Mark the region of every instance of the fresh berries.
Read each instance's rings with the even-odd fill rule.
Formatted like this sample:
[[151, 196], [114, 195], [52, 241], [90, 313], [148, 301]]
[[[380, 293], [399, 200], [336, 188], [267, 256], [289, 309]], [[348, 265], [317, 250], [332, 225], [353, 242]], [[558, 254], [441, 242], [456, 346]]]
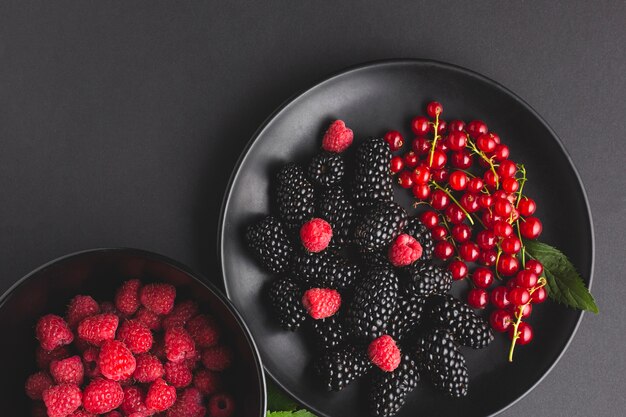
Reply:
[[80, 407], [82, 403], [82, 394], [80, 388], [74, 384], [60, 384], [52, 387], [43, 392], [42, 397], [46, 407], [48, 417], [65, 417], [72, 413]]
[[351, 228], [355, 214], [352, 202], [348, 198], [343, 188], [339, 185], [335, 185], [324, 189], [320, 191], [316, 201], [315, 209], [318, 216], [324, 219], [331, 225], [333, 234], [331, 242], [331, 246], [340, 247], [350, 242], [351, 238]]
[[193, 385], [198, 391], [204, 395], [209, 395], [214, 393], [221, 389], [222, 383], [218, 373], [204, 369], [196, 371], [193, 377]]
[[307, 251], [315, 253], [320, 252], [327, 248], [333, 235], [333, 231], [331, 225], [323, 219], [318, 218], [314, 218], [304, 223], [300, 230], [300, 238], [303, 245]]
[[418, 260], [422, 255], [423, 250], [421, 245], [413, 236], [406, 234], [400, 234], [394, 241], [390, 247], [388, 254], [390, 262], [397, 267], [407, 266]]
[[384, 140], [388, 143], [390, 150], [393, 152], [400, 150], [404, 144], [404, 140], [402, 136], [398, 131], [393, 130], [387, 132], [384, 136]]
[[132, 353], [123, 342], [115, 340], [107, 340], [101, 347], [98, 358], [98, 366], [103, 376], [114, 381], [121, 381], [126, 379], [132, 375], [136, 368], [136, 360]]
[[340, 120], [335, 120], [330, 126], [324, 135], [322, 141], [322, 147], [326, 152], [340, 153], [345, 151], [353, 142], [353, 131], [347, 127], [344, 121]]
[[380, 202], [374, 206], [364, 214], [362, 219], [356, 226], [354, 234], [355, 243], [362, 250], [370, 252], [380, 250], [391, 243], [401, 232], [407, 221], [407, 213], [402, 207], [393, 202]]
[[452, 273], [432, 264], [417, 264], [407, 269], [407, 273], [410, 279], [409, 284], [410, 291], [417, 297], [424, 298], [431, 295], [440, 294], [445, 294], [450, 291], [452, 283]]
[[169, 314], [173, 308], [176, 295], [176, 291], [175, 287], [169, 284], [161, 283], [153, 283], [151, 284], [147, 284], [141, 288], [140, 295], [140, 299], [143, 306], [155, 313], [161, 315]]
[[415, 388], [419, 378], [417, 371], [417, 365], [413, 359], [408, 355], [404, 355], [400, 367], [392, 372], [380, 372], [375, 374], [372, 378], [369, 398], [371, 414], [375, 417], [390, 417], [396, 414], [405, 403], [407, 395]]
[[81, 385], [84, 377], [84, 369], [81, 357], [79, 356], [73, 356], [68, 358], [60, 360], [53, 360], [50, 365], [50, 373], [57, 384], [68, 383], [70, 384]]
[[277, 177], [276, 200], [281, 219], [288, 229], [293, 230], [298, 230], [304, 222], [313, 217], [314, 211], [314, 192], [313, 185], [306, 179], [302, 168], [298, 165], [290, 163], [284, 166], [279, 172]]
[[182, 327], [167, 329], [165, 332], [165, 350], [168, 361], [177, 362], [194, 356], [195, 352], [195, 344], [189, 333]]
[[279, 220], [271, 216], [267, 216], [256, 224], [249, 226], [246, 235], [246, 239], [250, 247], [262, 264], [270, 271], [274, 273], [280, 273], [284, 271], [288, 268], [293, 250], [290, 244], [282, 224]]
[[308, 168], [308, 175], [311, 181], [316, 185], [322, 187], [326, 187], [338, 184], [342, 181], [345, 170], [344, 161], [341, 155], [329, 153], [320, 153], [311, 159]]
[[153, 338], [152, 333], [149, 328], [139, 321], [131, 320], [123, 322], [118, 331], [117, 339], [125, 343], [125, 344], [133, 354], [139, 354], [148, 352], [152, 348]]
[[123, 387], [123, 400], [120, 406], [120, 410], [126, 415], [131, 415], [134, 413], [147, 413], [148, 409], [145, 404], [145, 398], [146, 394], [142, 388], [137, 386], [130, 386], [128, 387]]
[[159, 378], [163, 377], [165, 371], [162, 363], [156, 356], [147, 353], [136, 356], [136, 367], [132, 377], [140, 383], [147, 383], [152, 382]]
[[61, 346], [69, 344], [73, 341], [74, 337], [68, 325], [63, 318], [53, 314], [49, 314], [40, 318], [36, 326], [36, 337], [39, 341], [42, 348], [47, 351], [51, 351]]
[[117, 315], [108, 313], [104, 313], [88, 317], [81, 321], [77, 331], [79, 338], [95, 346], [100, 346], [104, 341], [114, 339], [119, 323], [119, 319]]
[[165, 373], [165, 379], [167, 383], [177, 388], [182, 388], [187, 386], [191, 384], [193, 378], [193, 374], [185, 362], [167, 362], [164, 367]]
[[192, 338], [197, 348], [201, 348], [213, 346], [218, 343], [221, 333], [220, 329], [216, 322], [213, 318], [206, 315], [201, 314], [192, 318], [185, 324], [185, 328]]
[[393, 182], [390, 174], [389, 165], [392, 157], [390, 149], [386, 142], [382, 139], [375, 138], [364, 141], [358, 146], [356, 153], [356, 167], [354, 175], [354, 182], [351, 188], [353, 199], [356, 207], [363, 208], [370, 206], [378, 202], [385, 201], [390, 202], [393, 198]]
[[221, 393], [221, 394], [212, 395], [208, 402], [208, 411], [210, 417], [229, 417], [233, 415], [235, 411], [235, 403], [233, 399], [230, 395]]
[[223, 371], [231, 366], [233, 359], [233, 354], [230, 348], [223, 346], [216, 346], [203, 350], [201, 360], [206, 369], [213, 371]]
[[370, 343], [368, 347], [368, 356], [371, 362], [385, 372], [392, 372], [399, 366], [401, 359], [401, 353], [394, 339], [388, 335], [384, 335], [377, 338]]
[[338, 391], [344, 388], [351, 382], [357, 378], [364, 375], [372, 368], [372, 364], [368, 357], [364, 348], [351, 346], [328, 351], [324, 354], [316, 361], [315, 366], [316, 371], [327, 389], [334, 391]]
[[46, 372], [40, 371], [29, 376], [26, 381], [25, 386], [25, 391], [28, 396], [29, 397], [34, 400], [41, 400], [43, 392], [50, 388], [54, 385], [54, 381]]
[[158, 379], [150, 385], [147, 393], [145, 402], [148, 409], [151, 411], [161, 412], [166, 410], [172, 406], [176, 400], [177, 396], [175, 387], [169, 385], [162, 379]]
[[66, 313], [66, 319], [70, 328], [75, 329], [80, 322], [85, 318], [100, 313], [100, 306], [92, 297], [84, 295], [77, 295], [71, 300]]
[[291, 279], [285, 278], [277, 278], [269, 285], [269, 297], [272, 308], [279, 323], [284, 329], [293, 331], [297, 329], [306, 318], [307, 313], [301, 302], [302, 294], [298, 286]]
[[118, 408], [122, 403], [124, 399], [124, 391], [118, 382], [113, 381], [106, 379], [96, 379], [89, 383], [85, 388], [83, 395], [83, 405], [86, 411], [93, 414], [103, 414]]
[[352, 286], [359, 273], [359, 267], [337, 253], [330, 251], [324, 251], [319, 253], [301, 253], [294, 257], [293, 267], [291, 271], [295, 282], [306, 287], [310, 287], [331, 288], [340, 290], [348, 288]]
[[330, 317], [338, 311], [341, 305], [341, 295], [337, 290], [324, 288], [312, 288], [305, 292], [302, 299], [302, 304], [312, 318], [316, 320]]

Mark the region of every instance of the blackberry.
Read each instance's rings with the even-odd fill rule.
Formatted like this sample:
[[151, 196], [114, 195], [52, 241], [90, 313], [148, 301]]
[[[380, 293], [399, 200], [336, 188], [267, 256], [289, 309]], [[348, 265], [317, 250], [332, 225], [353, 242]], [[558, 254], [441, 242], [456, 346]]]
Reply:
[[332, 246], [340, 247], [350, 242], [351, 227], [354, 217], [354, 209], [352, 204], [346, 196], [343, 188], [339, 185], [335, 185], [322, 190], [316, 202], [316, 214], [330, 223], [333, 229], [333, 237], [331, 241]]
[[395, 415], [401, 409], [405, 402], [406, 396], [415, 389], [419, 380], [416, 361], [409, 354], [403, 354], [402, 361], [399, 367], [393, 372], [377, 372], [372, 378], [369, 398], [371, 414], [376, 417], [390, 417]]
[[429, 297], [427, 310], [427, 314], [435, 326], [446, 328], [453, 334], [459, 344], [476, 349], [487, 347], [494, 337], [493, 332], [487, 321], [476, 315], [469, 306], [449, 295], [437, 295]]
[[398, 276], [390, 269], [374, 269], [369, 271], [365, 279], [356, 287], [352, 298], [349, 302], [346, 314], [346, 323], [352, 336], [359, 338], [373, 339], [384, 334], [391, 318], [396, 309], [399, 289]]
[[352, 191], [355, 203], [359, 207], [366, 207], [377, 201], [389, 201], [393, 200], [393, 183], [389, 168], [392, 155], [388, 145], [382, 138], [367, 139], [359, 145], [356, 154], [356, 169]]
[[269, 290], [269, 296], [271, 305], [275, 315], [282, 327], [287, 330], [293, 331], [297, 329], [307, 317], [307, 313], [302, 304], [302, 292], [298, 286], [289, 278], [283, 277], [274, 280], [270, 285]]
[[465, 359], [459, 350], [457, 345], [452, 335], [446, 329], [434, 329], [422, 336], [417, 342], [417, 359], [420, 364], [421, 370], [427, 374], [435, 387], [440, 390], [453, 397], [462, 397], [467, 395], [469, 380], [468, 372]]
[[345, 168], [344, 160], [340, 154], [323, 152], [314, 156], [310, 162], [308, 168], [308, 176], [313, 183], [320, 186], [325, 187], [337, 184], [343, 179]]
[[318, 253], [306, 253], [300, 252], [295, 255], [292, 264], [292, 271], [296, 279], [305, 286], [338, 289], [343, 289], [351, 287], [359, 271], [358, 266], [349, 262], [344, 258], [334, 252], [326, 250]]
[[422, 254], [420, 258], [421, 261], [431, 260], [433, 256], [434, 244], [430, 231], [418, 218], [414, 217], [409, 219], [402, 233], [408, 234], [412, 236], [419, 242], [422, 247]]
[[314, 215], [314, 193], [313, 186], [305, 177], [301, 167], [293, 163], [289, 163], [280, 170], [277, 176], [278, 183], [276, 196], [278, 208], [282, 219], [289, 229], [299, 229], [302, 224]]
[[315, 368], [326, 387], [328, 391], [337, 391], [341, 390], [354, 380], [364, 375], [371, 370], [372, 365], [368, 358], [364, 347], [351, 345], [343, 348], [328, 351], [319, 358], [315, 364]]
[[289, 241], [282, 224], [279, 220], [272, 216], [268, 216], [258, 222], [249, 226], [246, 232], [246, 239], [249, 246], [263, 265], [270, 271], [277, 274], [287, 270], [293, 253], [293, 249]]
[[346, 333], [342, 322], [338, 314], [336, 314], [328, 318], [319, 320], [312, 320], [312, 332], [317, 345], [321, 350], [334, 349], [342, 345], [346, 339]]
[[360, 261], [368, 268], [392, 268], [392, 265], [389, 260], [388, 255], [385, 251], [378, 251], [372, 252], [360, 251], [359, 254]]
[[354, 239], [356, 244], [363, 251], [372, 252], [385, 249], [391, 243], [394, 238], [398, 236], [405, 225], [407, 220], [407, 214], [405, 210], [395, 202], [379, 202], [368, 210], [356, 225], [354, 233]]
[[406, 268], [406, 272], [410, 282], [409, 286], [411, 290], [416, 296], [424, 298], [428, 296], [438, 294], [443, 295], [450, 291], [452, 283], [452, 275], [448, 270], [429, 263], [423, 263], [419, 262], [411, 265]]
[[398, 304], [395, 313], [390, 320], [390, 325], [388, 326], [387, 333], [395, 339], [400, 341], [409, 337], [416, 332], [418, 326], [420, 325], [422, 318], [424, 306], [424, 299], [414, 296], [403, 295], [398, 298]]

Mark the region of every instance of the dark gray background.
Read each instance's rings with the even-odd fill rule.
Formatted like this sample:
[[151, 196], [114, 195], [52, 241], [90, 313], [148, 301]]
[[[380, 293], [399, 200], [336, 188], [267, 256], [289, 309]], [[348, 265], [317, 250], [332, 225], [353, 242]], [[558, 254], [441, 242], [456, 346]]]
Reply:
[[585, 316], [575, 339], [557, 367], [529, 396], [502, 415], [509, 416], [618, 416], [626, 409], [624, 335], [625, 256], [626, 178], [624, 167], [626, 159], [626, 3], [622, 1], [586, 2], [434, 2], [429, 5], [414, 1], [379, 1], [183, 2], [161, 1], [125, 2], [1, 1], [0, 12], [0, 292], [40, 264], [66, 253], [92, 247], [125, 246], [144, 248], [171, 256], [219, 281], [215, 245], [220, 203], [232, 166], [254, 130], [283, 100], [328, 74], [357, 63], [381, 58], [414, 57], [438, 59], [467, 67], [503, 83], [531, 104], [560, 135], [581, 175], [590, 199], [597, 245], [594, 290], [602, 314]]

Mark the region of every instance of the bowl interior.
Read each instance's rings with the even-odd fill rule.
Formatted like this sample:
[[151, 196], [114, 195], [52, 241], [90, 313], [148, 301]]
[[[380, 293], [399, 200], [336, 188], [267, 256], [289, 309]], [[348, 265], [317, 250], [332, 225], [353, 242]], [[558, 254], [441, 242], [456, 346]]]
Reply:
[[24, 393], [23, 384], [28, 375], [36, 370], [35, 351], [38, 344], [34, 336], [34, 329], [38, 318], [47, 313], [64, 314], [66, 306], [71, 298], [78, 294], [90, 295], [100, 302], [113, 299], [115, 289], [122, 281], [132, 278], [139, 278], [146, 282], [155, 281], [167, 282], [177, 287], [177, 300], [192, 299], [197, 301], [202, 311], [211, 314], [218, 319], [225, 333], [225, 341], [234, 348], [237, 360], [227, 382], [239, 408], [238, 416], [264, 416], [265, 392], [262, 370], [256, 351], [242, 323], [230, 306], [214, 290], [182, 267], [160, 256], [136, 250], [114, 249], [84, 252], [57, 260], [33, 272], [5, 294], [0, 300], [0, 334], [10, 338], [11, 342], [0, 344], [0, 356], [12, 359], [3, 361], [0, 365], [0, 389], [9, 401], [5, 401], [6, 413], [12, 415], [30, 415], [31, 401]]

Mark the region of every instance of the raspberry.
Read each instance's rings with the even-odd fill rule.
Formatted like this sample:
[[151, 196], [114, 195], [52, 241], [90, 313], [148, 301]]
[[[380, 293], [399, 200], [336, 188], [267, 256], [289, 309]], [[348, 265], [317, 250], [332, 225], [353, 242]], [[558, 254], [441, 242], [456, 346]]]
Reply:
[[141, 286], [141, 282], [137, 279], [133, 279], [125, 282], [120, 286], [116, 293], [114, 301], [116, 309], [124, 315], [129, 316], [135, 313], [138, 309], [140, 305], [139, 294]]
[[180, 362], [167, 362], [164, 367], [165, 371], [165, 380], [171, 385], [177, 388], [182, 388], [187, 386], [191, 384], [193, 376], [191, 370], [189, 369], [184, 361]]
[[92, 414], [82, 409], [78, 409], [68, 416], [69, 417], [95, 417], [94, 414]]
[[132, 320], [130, 321], [126, 321], [121, 325], [117, 335], [117, 339], [125, 343], [128, 348], [135, 354], [145, 353], [149, 351], [153, 343], [153, 337], [149, 328], [139, 321]]
[[235, 404], [233, 399], [230, 395], [222, 393], [214, 395], [210, 398], [207, 405], [210, 417], [228, 417], [232, 416], [235, 410]]
[[325, 319], [335, 314], [339, 309], [341, 305], [341, 296], [337, 290], [324, 288], [313, 288], [306, 291], [302, 299], [303, 305], [309, 314], [314, 319]]
[[141, 383], [145, 383], [152, 382], [164, 375], [164, 368], [161, 362], [156, 356], [149, 354], [143, 354], [136, 357], [136, 367], [133, 375], [134, 379]]
[[330, 152], [340, 153], [344, 151], [352, 144], [353, 138], [353, 131], [346, 127], [345, 123], [341, 120], [337, 120], [333, 122], [325, 133], [322, 142], [322, 148], [327, 151]]
[[149, 388], [146, 398], [146, 405], [149, 410], [158, 411], [156, 412], [164, 411], [171, 407], [176, 400], [177, 396], [175, 387], [170, 386], [162, 379], [157, 379]]
[[313, 218], [302, 225], [300, 232], [301, 241], [306, 250], [313, 253], [321, 252], [328, 247], [333, 235], [333, 231], [331, 225], [323, 219], [317, 218]]
[[34, 400], [41, 400], [43, 392], [54, 385], [52, 378], [46, 373], [41, 371], [36, 373], [29, 376], [26, 381], [25, 386], [25, 391], [28, 396], [29, 397]]
[[69, 383], [78, 385], [82, 385], [84, 374], [84, 369], [81, 357], [76, 355], [66, 359], [60, 360], [53, 360], [50, 365], [50, 372], [55, 381], [59, 384], [64, 383]]
[[202, 417], [206, 415], [206, 409], [202, 404], [202, 395], [196, 388], [186, 388], [181, 394], [174, 405], [168, 410], [166, 416], [169, 417]]
[[192, 357], [188, 357], [185, 361], [186, 366], [192, 371], [196, 369], [201, 363], [201, 352], [196, 349]]
[[98, 347], [105, 341], [114, 339], [116, 331], [118, 326], [119, 320], [118, 316], [110, 313], [106, 313], [88, 317], [81, 321], [78, 327], [78, 337]]
[[114, 410], [104, 415], [106, 417], [124, 417], [123, 414], [118, 411]]
[[117, 310], [115, 306], [112, 302], [106, 301], [107, 302], [102, 302], [100, 305], [100, 312], [103, 314], [114, 314], [118, 317], [121, 313]]
[[219, 340], [220, 334], [220, 330], [215, 321], [215, 320], [208, 316], [204, 315], [197, 315], [186, 323], [185, 328], [189, 333], [193, 339], [197, 347], [203, 347], [201, 348], [210, 347], [216, 345]]
[[39, 341], [43, 349], [47, 351], [51, 351], [58, 347], [69, 344], [73, 341], [74, 338], [72, 333], [64, 319], [56, 315], [49, 314], [40, 318], [36, 326], [36, 337]]
[[389, 260], [394, 266], [399, 267], [407, 266], [418, 260], [422, 255], [422, 246], [415, 238], [407, 234], [400, 234], [394, 241], [389, 249], [388, 254]]
[[122, 388], [118, 382], [117, 382], [99, 378], [92, 381], [85, 387], [83, 395], [83, 405], [86, 411], [95, 414], [102, 414], [114, 410], [122, 404], [124, 397], [124, 393]]
[[145, 404], [145, 394], [140, 387], [136, 386], [132, 386], [123, 388], [124, 397], [122, 402], [120, 408], [125, 415], [129, 415], [136, 412], [144, 412], [148, 411], [148, 410]]
[[73, 329], [85, 318], [100, 313], [100, 307], [96, 301], [92, 297], [84, 295], [77, 295], [71, 300], [66, 313], [66, 319], [69, 326]]
[[140, 307], [135, 316], [135, 320], [140, 322], [153, 331], [157, 331], [161, 329], [161, 318], [155, 313], [149, 310], [144, 307]]
[[65, 417], [79, 408], [82, 403], [82, 394], [79, 387], [73, 384], [61, 384], [52, 387], [45, 391], [43, 393], [42, 397], [47, 409], [47, 413], [49, 417]]
[[203, 351], [202, 356], [202, 362], [205, 367], [209, 370], [214, 371], [222, 371], [226, 369], [231, 365], [232, 361], [232, 353], [230, 349], [224, 346], [216, 346], [207, 349]]
[[124, 380], [132, 375], [136, 368], [136, 361], [131, 351], [128, 349], [124, 343], [116, 340], [107, 340], [101, 347], [98, 359], [98, 365], [103, 376], [109, 379], [116, 381]]
[[195, 345], [193, 340], [187, 331], [182, 328], [175, 328], [166, 330], [165, 335], [165, 350], [167, 359], [173, 362], [177, 362], [193, 356], [195, 352]]
[[87, 376], [91, 378], [94, 378], [102, 375], [100, 369], [98, 365], [98, 361], [99, 349], [91, 347], [84, 351], [82, 356], [84, 371]]
[[162, 283], [152, 283], [144, 286], [140, 292], [140, 299], [143, 306], [155, 313], [161, 315], [169, 314], [173, 309], [176, 292], [175, 288], [171, 285]]
[[66, 358], [70, 356], [70, 352], [67, 346], [61, 346], [51, 351], [47, 351], [40, 347], [37, 347], [36, 354], [36, 361], [39, 368], [42, 369], [47, 370], [52, 360], [58, 359], [62, 359]]
[[401, 353], [394, 340], [390, 335], [384, 335], [379, 337], [371, 342], [368, 348], [368, 355], [372, 363], [374, 364], [384, 371], [388, 372], [392, 372], [399, 366], [401, 359]]
[[182, 302], [175, 305], [171, 313], [166, 316], [163, 320], [162, 324], [163, 328], [167, 329], [175, 327], [184, 327], [186, 322], [193, 317], [198, 313], [198, 306], [195, 302], [191, 300], [186, 301]]
[[221, 388], [221, 382], [219, 374], [205, 369], [201, 369], [196, 372], [193, 377], [193, 384], [196, 389], [203, 394], [208, 395], [212, 394]]

